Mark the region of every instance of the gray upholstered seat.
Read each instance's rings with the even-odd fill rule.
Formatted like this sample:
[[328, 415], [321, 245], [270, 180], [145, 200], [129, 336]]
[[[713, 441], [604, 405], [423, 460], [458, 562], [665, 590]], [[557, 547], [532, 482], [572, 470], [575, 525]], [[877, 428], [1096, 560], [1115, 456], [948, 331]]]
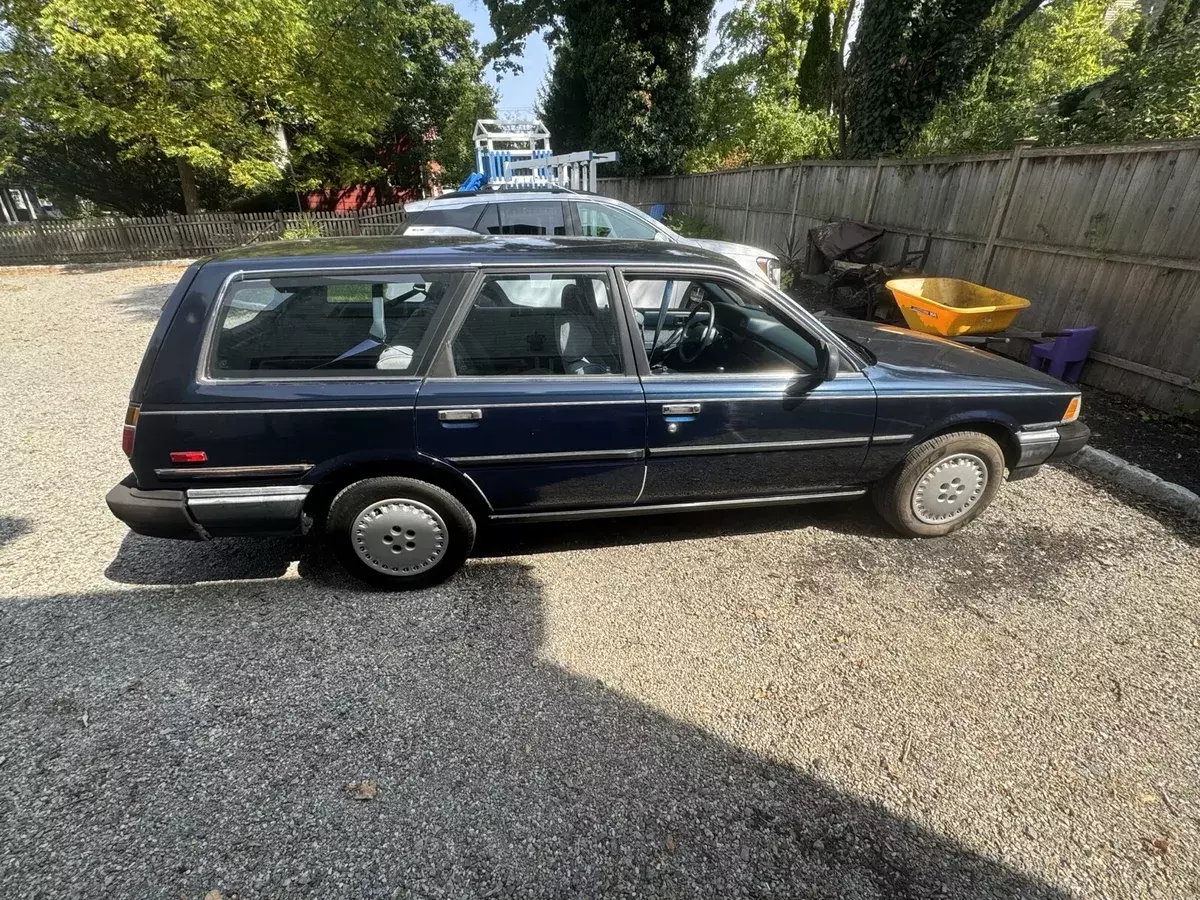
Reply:
[[587, 309], [586, 301], [579, 287], [574, 284], [567, 284], [563, 290], [561, 301], [563, 312], [555, 317], [554, 328], [559, 351], [565, 372], [569, 374], [602, 374], [611, 370], [604, 351], [605, 339], [598, 327], [596, 315]]

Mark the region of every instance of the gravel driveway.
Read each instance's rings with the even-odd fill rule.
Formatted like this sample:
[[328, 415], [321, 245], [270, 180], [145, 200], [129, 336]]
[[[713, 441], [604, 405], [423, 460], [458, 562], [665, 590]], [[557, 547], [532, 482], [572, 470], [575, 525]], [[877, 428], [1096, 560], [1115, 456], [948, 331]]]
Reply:
[[846, 897], [1196, 897], [1200, 892], [1200, 533], [1178, 519], [1134, 504], [1064, 468], [1006, 487], [994, 509], [965, 533], [935, 542], [893, 539], [863, 504], [514, 530], [486, 539], [482, 556], [445, 586], [405, 597], [361, 592], [323, 552], [296, 541], [177, 544], [132, 536], [104, 509], [103, 493], [126, 472], [118, 437], [126, 395], [155, 315], [179, 269], [131, 268], [0, 274], [0, 717], [0, 895], [7, 897]]

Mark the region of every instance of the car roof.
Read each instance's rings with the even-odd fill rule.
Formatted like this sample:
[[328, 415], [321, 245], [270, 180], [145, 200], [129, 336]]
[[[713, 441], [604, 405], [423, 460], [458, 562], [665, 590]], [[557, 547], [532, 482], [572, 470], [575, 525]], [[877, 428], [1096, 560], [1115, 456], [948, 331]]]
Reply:
[[364, 267], [576, 264], [583, 265], [705, 265], [740, 271], [736, 264], [723, 255], [697, 247], [660, 241], [602, 240], [585, 237], [470, 236], [421, 236], [335, 237], [261, 243], [224, 251], [207, 258], [206, 263], [243, 263], [254, 268], [309, 269], [316, 267]]

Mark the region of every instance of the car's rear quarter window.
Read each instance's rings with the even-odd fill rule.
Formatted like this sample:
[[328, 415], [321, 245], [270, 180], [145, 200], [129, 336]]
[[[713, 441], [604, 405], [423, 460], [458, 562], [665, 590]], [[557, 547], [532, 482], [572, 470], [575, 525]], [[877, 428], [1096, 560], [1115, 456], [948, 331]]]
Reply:
[[460, 272], [432, 271], [368, 276], [278, 277], [235, 281], [227, 291], [218, 310], [207, 373], [212, 378], [324, 378], [338, 376], [412, 375], [435, 315], [454, 293], [464, 275]]
[[456, 227], [468, 230], [474, 230], [485, 207], [484, 203], [472, 205], [446, 208], [434, 205], [422, 211], [410, 214], [407, 225]]

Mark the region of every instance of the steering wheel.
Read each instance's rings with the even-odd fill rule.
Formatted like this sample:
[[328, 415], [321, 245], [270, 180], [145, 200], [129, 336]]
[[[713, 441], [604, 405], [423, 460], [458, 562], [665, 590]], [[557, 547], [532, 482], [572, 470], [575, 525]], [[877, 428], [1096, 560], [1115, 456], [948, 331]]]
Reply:
[[[681, 327], [680, 332], [683, 336], [676, 351], [682, 361], [689, 363], [694, 362], [704, 350], [711, 345], [717, 334], [717, 326], [715, 305], [710, 301], [706, 299], [701, 301], [692, 311]], [[691, 338], [686, 335], [700, 313], [707, 310], [709, 319], [702, 334], [697, 338]], [[690, 345], [694, 346], [694, 350], [690, 353], [686, 348]]]

